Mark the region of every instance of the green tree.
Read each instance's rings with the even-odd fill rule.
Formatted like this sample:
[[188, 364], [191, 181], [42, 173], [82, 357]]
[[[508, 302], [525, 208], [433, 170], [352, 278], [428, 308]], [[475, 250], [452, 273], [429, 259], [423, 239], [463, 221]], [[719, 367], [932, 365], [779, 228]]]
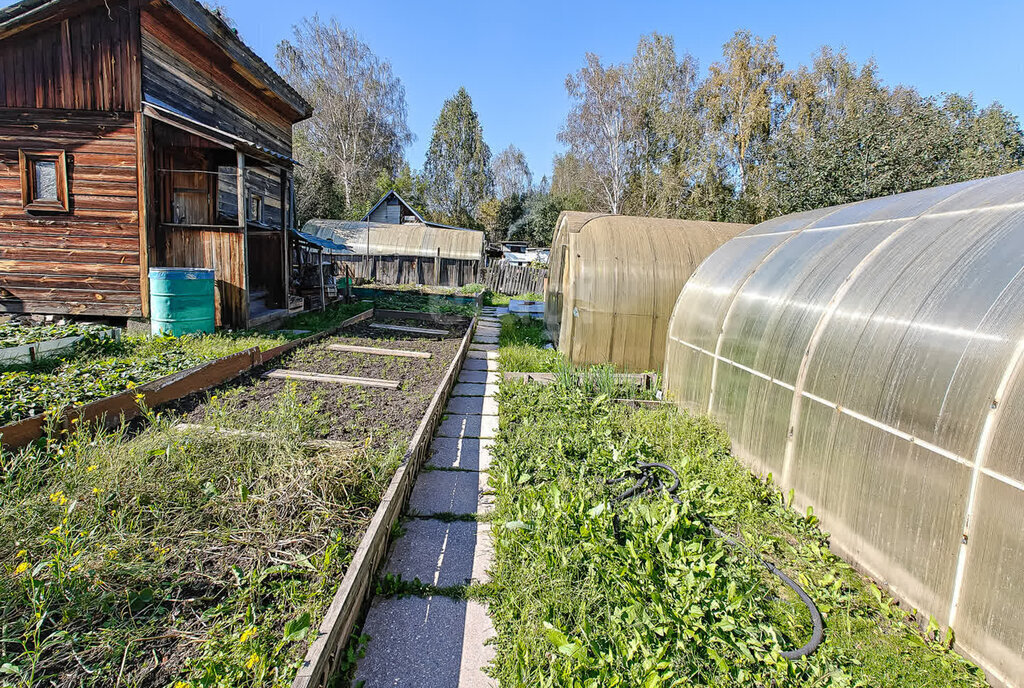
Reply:
[[469, 95], [465, 88], [460, 88], [456, 94], [445, 102], [435, 123], [423, 170], [428, 183], [427, 201], [433, 215], [448, 224], [471, 227], [477, 226], [476, 217], [479, 205], [490, 195], [493, 183], [490, 165], [491, 153], [483, 137], [483, 131]]
[[380, 58], [353, 32], [343, 28], [333, 19], [325, 23], [315, 14], [293, 28], [293, 41], [283, 40], [277, 47], [277, 64], [282, 74], [314, 108], [313, 116], [295, 127], [302, 137], [296, 141], [296, 154], [303, 163], [313, 159], [330, 170], [343, 190], [346, 208], [354, 214], [374, 199], [377, 179], [382, 170], [394, 177], [404, 160], [404, 150], [414, 139], [407, 125], [405, 89], [388, 62]]

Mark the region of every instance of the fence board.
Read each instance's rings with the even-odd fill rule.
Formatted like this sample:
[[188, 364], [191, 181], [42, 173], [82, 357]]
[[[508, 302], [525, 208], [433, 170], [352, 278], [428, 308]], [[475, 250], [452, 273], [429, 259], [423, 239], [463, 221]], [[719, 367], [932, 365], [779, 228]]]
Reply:
[[536, 268], [524, 265], [514, 265], [501, 260], [486, 270], [485, 284], [490, 291], [512, 296], [529, 292], [543, 293], [544, 285], [548, 272], [547, 268]]

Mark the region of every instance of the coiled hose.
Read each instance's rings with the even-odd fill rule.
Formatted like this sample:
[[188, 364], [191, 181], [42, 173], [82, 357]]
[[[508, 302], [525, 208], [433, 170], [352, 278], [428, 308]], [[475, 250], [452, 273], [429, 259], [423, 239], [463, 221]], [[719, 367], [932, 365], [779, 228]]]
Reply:
[[[716, 536], [722, 539], [731, 546], [742, 551], [756, 560], [797, 594], [810, 613], [813, 625], [812, 636], [806, 644], [795, 650], [780, 652], [785, 659], [794, 660], [807, 656], [815, 652], [822, 642], [824, 635], [823, 621], [820, 612], [813, 601], [800, 585], [783, 572], [739, 541], [716, 526], [700, 513], [696, 517]], [[676, 493], [680, 485], [680, 481], [677, 471], [670, 466], [660, 463], [638, 463], [631, 474], [638, 479], [633, 485], [620, 494], [610, 499], [611, 504], [621, 503], [644, 495], [665, 492], [678, 504], [683, 504]], [[607, 485], [620, 484], [631, 476], [625, 475], [604, 481]], [[620, 523], [618, 514], [613, 515], [613, 527], [617, 540], [620, 534]], [[671, 474], [674, 482], [668, 486], [658, 474], [658, 470]]]

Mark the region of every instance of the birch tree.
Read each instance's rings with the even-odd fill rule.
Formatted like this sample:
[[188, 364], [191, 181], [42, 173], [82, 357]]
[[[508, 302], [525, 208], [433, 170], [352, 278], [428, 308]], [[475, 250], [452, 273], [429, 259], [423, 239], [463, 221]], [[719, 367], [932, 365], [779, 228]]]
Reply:
[[351, 210], [365, 205], [375, 191], [375, 181], [382, 171], [395, 177], [404, 159], [404, 149], [415, 139], [408, 128], [405, 90], [388, 61], [379, 58], [353, 31], [342, 28], [334, 18], [325, 23], [316, 14], [294, 27], [293, 41], [283, 40], [277, 47], [278, 68], [286, 79], [314, 108], [313, 117], [297, 126], [301, 131], [304, 145], [296, 150], [300, 160], [315, 159], [332, 172], [342, 190], [346, 207]]
[[620, 65], [604, 66], [597, 55], [587, 52], [584, 67], [567, 77], [565, 84], [567, 92], [573, 104], [565, 124], [557, 138], [567, 146], [574, 157], [586, 162], [592, 174], [588, 180], [592, 192], [602, 199], [602, 210], [617, 214], [621, 212], [627, 189], [627, 182], [636, 151], [630, 114], [631, 96], [625, 68]]

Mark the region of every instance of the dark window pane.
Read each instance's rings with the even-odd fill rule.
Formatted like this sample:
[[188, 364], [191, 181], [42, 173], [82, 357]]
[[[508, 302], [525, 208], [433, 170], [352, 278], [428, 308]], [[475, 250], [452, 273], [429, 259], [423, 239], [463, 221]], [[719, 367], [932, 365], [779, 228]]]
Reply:
[[50, 160], [39, 160], [34, 162], [33, 166], [34, 182], [34, 200], [57, 201], [57, 176], [56, 161]]

